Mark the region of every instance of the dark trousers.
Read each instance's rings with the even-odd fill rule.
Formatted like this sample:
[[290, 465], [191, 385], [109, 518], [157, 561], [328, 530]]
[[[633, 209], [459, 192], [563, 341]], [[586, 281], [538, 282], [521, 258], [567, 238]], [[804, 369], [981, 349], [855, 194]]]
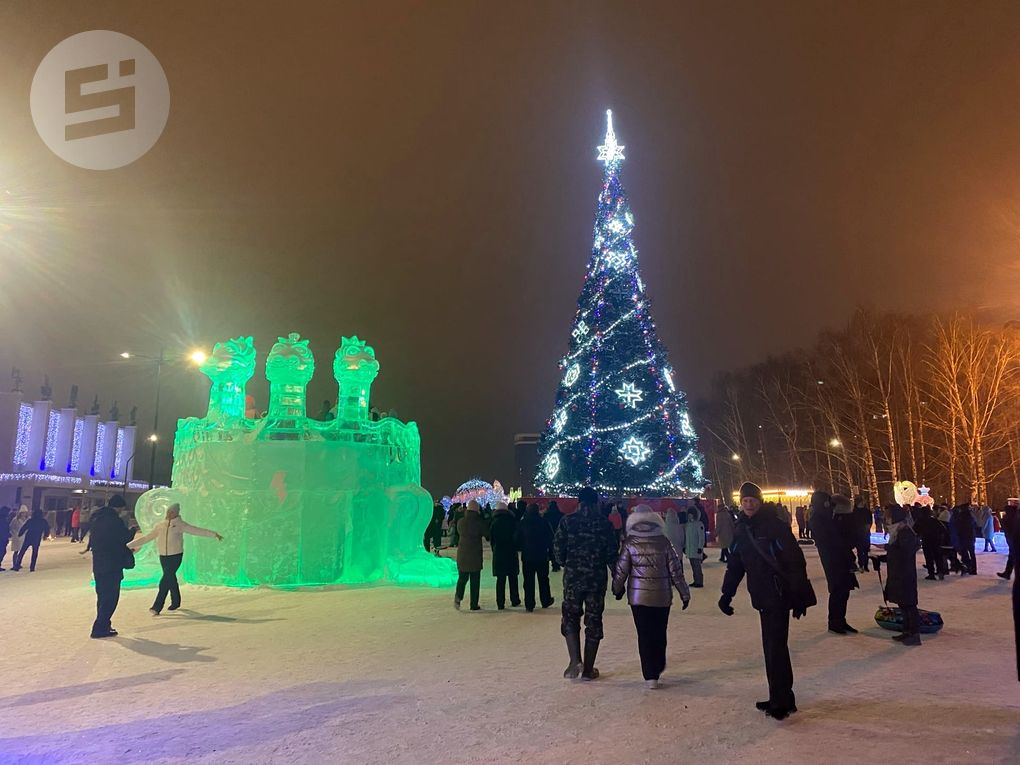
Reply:
[[580, 626], [582, 614], [584, 618], [586, 641], [599, 642], [603, 637], [603, 614], [605, 606], [605, 589], [583, 591], [575, 587], [565, 588], [561, 610], [561, 634], [565, 636], [580, 633]]
[[959, 553], [962, 569], [974, 576], [977, 572], [975, 552], [973, 544], [973, 539], [969, 544], [966, 542], [961, 543]]
[[480, 570], [473, 572], [460, 572], [458, 578], [456, 589], [456, 599], [461, 602], [464, 597], [466, 584], [470, 581], [470, 604], [471, 608], [477, 608], [479, 604]]
[[858, 567], [867, 571], [869, 566], [870, 540], [870, 532], [865, 532], [859, 538], [856, 547], [856, 552]]
[[32, 540], [26, 539], [23, 543], [21, 548], [16, 554], [14, 560], [14, 569], [20, 568], [23, 559], [30, 546], [32, 550], [30, 564], [30, 570], [33, 571], [35, 570], [38, 557], [40, 542], [39, 540]]
[[849, 590], [839, 590], [829, 593], [828, 600], [828, 627], [831, 629], [838, 629], [846, 626], [846, 616], [847, 608], [850, 592]]
[[728, 562], [729, 558], [729, 551], [728, 547], [722, 547], [720, 555], [720, 562]]
[[539, 596], [539, 602], [544, 609], [553, 603], [553, 599], [551, 595], [549, 576], [549, 564], [547, 560], [539, 562], [531, 562], [522, 560], [523, 570], [524, 603], [527, 610], [533, 610], [536, 604], [535, 597], [535, 585], [537, 577]]
[[498, 608], [503, 608], [505, 604], [506, 586], [509, 581], [510, 599], [512, 606], [519, 606], [521, 602], [520, 598], [518, 576], [516, 573], [511, 575], [497, 575], [496, 580], [496, 602]]
[[922, 539], [922, 548], [925, 564], [929, 577], [939, 576], [944, 577], [947, 572], [948, 566], [940, 545], [937, 540], [926, 544]]
[[[1007, 578], [1011, 576], [1014, 568], [1015, 558], [1015, 553], [1012, 546], [1008, 546], [1008, 553], [1007, 560], [1005, 565], [1004, 572]], [[2, 555], [0, 555], [0, 562], [2, 562]], [[1007, 538], [1007, 546], [1008, 544], [1008, 536]]]
[[769, 701], [774, 708], [789, 709], [796, 705], [793, 690], [793, 673], [788, 646], [790, 611], [784, 609], [772, 611], [759, 611], [761, 625], [762, 643], [769, 689]]
[[8, 544], [8, 540], [4, 538], [2, 545], [0, 545], [0, 566], [2, 566], [4, 559], [6, 555]]
[[638, 647], [643, 678], [647, 680], [658, 679], [665, 668], [666, 663], [667, 629], [670, 607], [655, 607], [632, 605], [631, 608], [638, 639]]
[[900, 606], [903, 616], [903, 634], [912, 635], [916, 635], [920, 634], [920, 619], [918, 607], [914, 605], [912, 606]]
[[183, 553], [173, 555], [159, 556], [163, 574], [160, 581], [157, 595], [152, 608], [158, 612], [162, 611], [168, 594], [169, 593], [172, 607], [179, 607], [181, 603], [181, 595], [176, 574], [182, 562]]
[[957, 551], [955, 547], [946, 547], [942, 547], [943, 553], [947, 558], [949, 567], [952, 572], [956, 572], [962, 569]]
[[78, 542], [80, 539], [80, 527], [73, 527], [72, 525], [71, 532], [71, 542]]
[[94, 574], [97, 602], [97, 616], [92, 628], [92, 635], [106, 635], [111, 629], [111, 620], [119, 601], [121, 582], [123, 575], [122, 571], [118, 570], [112, 573]]

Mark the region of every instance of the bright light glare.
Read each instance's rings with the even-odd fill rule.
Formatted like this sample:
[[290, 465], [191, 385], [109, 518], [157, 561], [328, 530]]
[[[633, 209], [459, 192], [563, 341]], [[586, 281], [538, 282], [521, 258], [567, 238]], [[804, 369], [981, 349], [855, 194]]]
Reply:
[[120, 355], [122, 358], [127, 359], [131, 358], [131, 354], [128, 352], [122, 352]]
[[829, 443], [830, 447], [837, 448], [841, 446], [841, 441], [836, 438], [832, 438]]
[[733, 453], [731, 457], [732, 461], [740, 461], [740, 455], [736, 453]]
[[152, 434], [147, 438], [150, 442], [154, 443], [158, 441], [158, 435], [156, 434]]
[[207, 360], [208, 356], [204, 351], [200, 350], [194, 350], [189, 357], [192, 362], [197, 365], [201, 365]]

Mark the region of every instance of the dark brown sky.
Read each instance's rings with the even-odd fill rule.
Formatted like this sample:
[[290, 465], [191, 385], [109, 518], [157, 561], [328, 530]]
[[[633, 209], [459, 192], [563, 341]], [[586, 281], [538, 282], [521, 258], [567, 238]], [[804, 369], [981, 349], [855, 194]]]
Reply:
[[[374, 345], [382, 365], [374, 400], [421, 424], [425, 486], [440, 495], [473, 474], [512, 481], [512, 435], [540, 428], [553, 403], [557, 373], [590, 247], [599, 166], [593, 159], [607, 106], [615, 110], [645, 281], [680, 384], [697, 394], [717, 372], [808, 342], [820, 328], [841, 323], [856, 303], [915, 310], [973, 304], [1003, 318], [1020, 316], [1016, 268], [1020, 230], [1020, 7], [1013, 3], [696, 3], [110, 3], [1, 2], [0, 7], [0, 187], [12, 192], [0, 206], [0, 369], [23, 367], [33, 393], [47, 371], [61, 399], [74, 381], [89, 401], [96, 390], [151, 417], [148, 372], [116, 360], [119, 350], [206, 345], [230, 335], [254, 333], [261, 360], [277, 335], [296, 330], [311, 338], [320, 365], [309, 399], [335, 395], [329, 367], [340, 335], [356, 333]], [[136, 37], [158, 57], [169, 79], [172, 102], [166, 132], [150, 153], [128, 168], [103, 173], [72, 168], [50, 153], [34, 132], [29, 110], [31, 75], [48, 50], [64, 38], [87, 29], [112, 29]], [[166, 420], [200, 412], [202, 383], [183, 369], [167, 375]], [[265, 396], [260, 367], [252, 392]]]

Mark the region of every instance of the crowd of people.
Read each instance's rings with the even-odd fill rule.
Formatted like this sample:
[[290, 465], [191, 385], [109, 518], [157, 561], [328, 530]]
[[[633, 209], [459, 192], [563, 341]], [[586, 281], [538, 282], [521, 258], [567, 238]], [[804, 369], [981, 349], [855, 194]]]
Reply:
[[[511, 608], [521, 605], [517, 575], [524, 573], [524, 605], [527, 611], [554, 604], [549, 581], [550, 567], [562, 567], [561, 633], [565, 639], [569, 661], [563, 677], [593, 680], [600, 676], [595, 661], [603, 635], [603, 615], [607, 591], [629, 603], [636, 631], [642, 674], [648, 688], [658, 688], [665, 667], [667, 626], [675, 592], [686, 610], [693, 588], [703, 587], [702, 563], [707, 559], [707, 514], [699, 501], [687, 508], [668, 508], [661, 515], [643, 503], [628, 510], [620, 503], [600, 503], [596, 491], [586, 487], [578, 496], [578, 510], [565, 516], [553, 500], [544, 510], [535, 503], [483, 507], [474, 501], [445, 510], [438, 504], [425, 535], [425, 546], [438, 554], [446, 527], [456, 554], [459, 574], [453, 606], [459, 610], [469, 587], [469, 609], [478, 611], [484, 542], [491, 544], [497, 608], [504, 611], [509, 588]], [[891, 505], [875, 512], [864, 498], [814, 491], [807, 506], [796, 508], [793, 516], [784, 506], [765, 502], [759, 487], [747, 482], [740, 490], [740, 508], [720, 506], [714, 517], [714, 535], [726, 570], [717, 607], [724, 615], [734, 614], [732, 599], [745, 579], [753, 608], [759, 613], [769, 698], [755, 704], [769, 716], [780, 720], [797, 711], [788, 641], [791, 617], [799, 619], [817, 602], [802, 547], [816, 546], [828, 589], [827, 629], [838, 636], [859, 633], [847, 620], [848, 603], [860, 572], [885, 569], [883, 596], [899, 607], [899, 630], [892, 640], [907, 646], [921, 645], [917, 552], [922, 550], [929, 579], [943, 578], [948, 571], [975, 574], [974, 543], [987, 532], [986, 550], [994, 551], [992, 512], [966, 503], [953, 508]], [[1011, 555], [1000, 577], [1010, 578], [1020, 537], [1019, 509], [1011, 503], [1001, 516]], [[884, 548], [871, 552], [871, 526], [885, 538]], [[690, 568], [690, 583], [685, 572], [685, 559]]]

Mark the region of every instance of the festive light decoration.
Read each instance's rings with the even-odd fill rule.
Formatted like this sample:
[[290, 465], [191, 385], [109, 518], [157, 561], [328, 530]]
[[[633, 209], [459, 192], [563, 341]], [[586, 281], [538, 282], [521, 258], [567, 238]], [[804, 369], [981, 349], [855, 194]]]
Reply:
[[122, 469], [122, 465], [124, 441], [124, 432], [123, 428], [118, 428], [116, 439], [115, 454], [113, 465], [110, 474], [110, 479], [118, 478]]
[[603, 185], [598, 197], [591, 254], [574, 321], [569, 350], [559, 363], [564, 374], [546, 430], [540, 440], [537, 485], [546, 494], [567, 494], [589, 485], [609, 495], [667, 496], [701, 491], [704, 486], [703, 465], [683, 392], [677, 389], [666, 351], [657, 336], [643, 282], [638, 274], [637, 251], [632, 238], [634, 222], [619, 176], [625, 148], [617, 142], [611, 112], [607, 112], [607, 133], [597, 155], [604, 164]]
[[29, 443], [33, 412], [32, 406], [22, 403], [19, 407], [19, 413], [13, 463], [17, 466], [25, 466], [27, 462]]
[[643, 399], [643, 393], [637, 389], [635, 383], [624, 383], [622, 388], [616, 389], [615, 392], [623, 402], [625, 406], [632, 408], [636, 408], [638, 403]]
[[102, 458], [105, 447], [105, 428], [100, 424], [97, 430], [96, 437], [96, 446], [93, 464], [90, 472], [94, 477], [101, 468]]
[[646, 460], [651, 451], [642, 441], [631, 435], [623, 444], [619, 450], [626, 460], [636, 466]]
[[80, 458], [84, 425], [84, 421], [81, 417], [77, 417], [74, 424], [71, 453], [67, 470], [68, 473], [77, 473], [79, 470]]
[[48, 420], [44, 454], [43, 458], [40, 465], [40, 470], [53, 469], [55, 460], [57, 444], [57, 438], [59, 426], [60, 414], [58, 410], [51, 410], [48, 415]]

